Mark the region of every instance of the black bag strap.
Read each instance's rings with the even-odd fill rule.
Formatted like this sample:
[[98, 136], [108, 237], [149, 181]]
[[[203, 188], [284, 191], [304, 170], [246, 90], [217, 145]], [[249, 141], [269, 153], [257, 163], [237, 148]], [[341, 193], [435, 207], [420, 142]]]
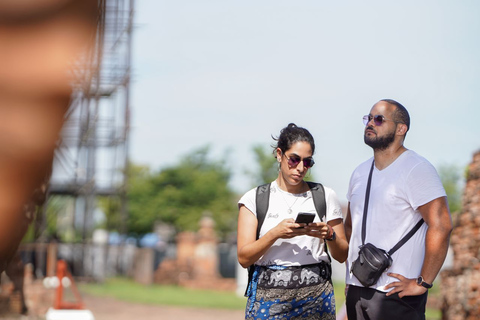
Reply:
[[[371, 183], [374, 166], [374, 162], [373, 160], [369, 175], [367, 185], [365, 198], [364, 211], [362, 223], [362, 247], [365, 243], [366, 231], [366, 218], [367, 216], [369, 199]], [[401, 239], [392, 249], [388, 251], [387, 255], [391, 255], [395, 252], [409, 240], [418, 230], [424, 222], [422, 217], [417, 223], [412, 230]]]
[[[257, 187], [256, 194], [256, 205], [257, 221], [256, 238], [258, 241], [261, 228], [265, 219], [266, 214], [268, 210], [270, 194], [270, 187], [271, 183], [267, 183]], [[255, 267], [253, 263], [252, 265], [248, 267], [248, 279], [247, 286], [245, 291], [244, 296], [247, 296], [249, 286], [252, 280]]]
[[365, 243], [366, 233], [366, 221], [367, 217], [368, 207], [370, 192], [371, 183], [374, 166], [374, 161], [372, 161], [371, 169], [370, 170], [367, 185], [366, 192], [365, 196], [364, 209], [362, 224], [362, 247]]
[[319, 217], [321, 222], [326, 215], [326, 206], [325, 193], [324, 188], [322, 184], [309, 181], [307, 181], [307, 183], [312, 193], [312, 197], [317, 214]]
[[[312, 197], [317, 214], [319, 217], [321, 222], [324, 217], [326, 217], [326, 204], [325, 193], [324, 188], [322, 184], [309, 181], [307, 181], [307, 183], [312, 193]], [[332, 260], [331, 257], [329, 253], [327, 242], [324, 239], [324, 245], [325, 251], [330, 262], [331, 264]]]
[[388, 251], [388, 254], [391, 255], [396, 251], [411, 238], [422, 225], [424, 222], [423, 218], [419, 220], [413, 229], [398, 242], [392, 249]]
[[256, 194], [256, 205], [257, 221], [257, 225], [256, 238], [259, 239], [260, 230], [263, 223], [265, 219], [266, 214], [268, 210], [269, 205], [270, 193], [270, 187], [271, 183], [268, 183], [257, 187]]

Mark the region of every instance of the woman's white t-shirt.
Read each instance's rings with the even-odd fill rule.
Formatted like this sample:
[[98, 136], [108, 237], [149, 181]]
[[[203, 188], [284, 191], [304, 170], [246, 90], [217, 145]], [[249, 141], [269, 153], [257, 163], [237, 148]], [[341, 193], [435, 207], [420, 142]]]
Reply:
[[[258, 265], [272, 265], [293, 266], [314, 264], [323, 261], [329, 262], [327, 254], [324, 250], [324, 240], [318, 238], [304, 235], [288, 239], [278, 239], [268, 250], [255, 264]], [[276, 181], [272, 181], [270, 188], [270, 196], [269, 205], [264, 222], [260, 231], [260, 238], [285, 219], [291, 218], [295, 219], [299, 212], [316, 213], [311, 191], [298, 194], [292, 194], [280, 189]], [[338, 219], [343, 219], [342, 211], [335, 192], [331, 189], [324, 186], [326, 205], [326, 221]], [[243, 205], [256, 216], [256, 187], [246, 193], [238, 202], [239, 206]], [[313, 222], [321, 222], [317, 213]], [[290, 208], [292, 213], [288, 213]]]

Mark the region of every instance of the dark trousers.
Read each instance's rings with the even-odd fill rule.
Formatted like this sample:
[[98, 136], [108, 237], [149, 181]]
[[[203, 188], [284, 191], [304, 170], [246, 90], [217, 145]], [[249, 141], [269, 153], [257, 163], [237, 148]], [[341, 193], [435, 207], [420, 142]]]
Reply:
[[402, 320], [406, 319], [411, 320], [425, 320], [425, 310], [427, 299], [428, 291], [422, 295], [418, 296], [406, 296], [400, 299], [397, 293], [387, 297], [386, 293], [369, 288], [354, 286], [350, 285], [347, 294], [346, 301], [348, 320]]

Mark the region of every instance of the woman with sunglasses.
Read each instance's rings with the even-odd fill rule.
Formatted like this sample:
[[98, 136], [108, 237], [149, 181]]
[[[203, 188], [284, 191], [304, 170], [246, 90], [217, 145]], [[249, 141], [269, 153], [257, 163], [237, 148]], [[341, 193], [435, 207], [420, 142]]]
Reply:
[[[281, 130], [273, 153], [279, 164], [278, 178], [270, 184], [268, 208], [257, 239], [257, 224], [256, 199], [257, 187], [249, 191], [239, 200], [238, 239], [238, 261], [245, 268], [252, 266], [254, 271], [247, 290], [246, 319], [335, 319], [335, 301], [331, 276], [330, 254], [341, 263], [347, 258], [348, 246], [345, 236], [342, 211], [335, 192], [324, 186], [326, 209], [326, 215], [321, 221], [316, 210], [309, 185], [304, 180], [306, 173], [314, 164], [313, 156], [315, 149], [314, 139], [308, 130], [292, 123]], [[296, 217], [299, 212], [315, 213], [314, 223], [295, 223]], [[326, 245], [328, 241], [328, 252]]]

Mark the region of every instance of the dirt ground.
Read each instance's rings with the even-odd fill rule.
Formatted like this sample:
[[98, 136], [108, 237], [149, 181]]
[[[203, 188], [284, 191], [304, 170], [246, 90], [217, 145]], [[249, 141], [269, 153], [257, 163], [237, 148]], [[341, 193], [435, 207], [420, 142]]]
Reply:
[[130, 320], [134, 319], [143, 320], [189, 320], [193, 319], [200, 320], [229, 320], [244, 319], [244, 310], [219, 310], [192, 308], [187, 308], [163, 306], [158, 306], [130, 303], [117, 300], [110, 298], [101, 298], [84, 295], [82, 297], [86, 306], [93, 314], [96, 320]]
[[[96, 297], [83, 294], [82, 299], [87, 309], [91, 311], [96, 320], [189, 320], [193, 319], [198, 320], [239, 320], [244, 319], [244, 310], [227, 310], [175, 307], [151, 305], [125, 302], [112, 298]], [[45, 320], [45, 316], [40, 316], [28, 315], [24, 316], [13, 313], [7, 313], [0, 312], [0, 320]]]
[[[188, 320], [192, 319], [201, 320], [229, 320], [244, 319], [244, 310], [226, 310], [194, 308], [163, 306], [124, 302], [113, 298], [92, 296], [82, 292], [81, 296], [85, 307], [92, 312], [96, 320]], [[7, 312], [9, 301], [0, 299], [0, 320], [45, 320], [45, 314], [52, 305], [53, 307], [54, 291], [45, 289], [42, 282], [34, 282], [29, 285], [25, 293], [26, 297], [27, 306], [29, 310], [28, 315], [23, 316], [12, 312]]]

